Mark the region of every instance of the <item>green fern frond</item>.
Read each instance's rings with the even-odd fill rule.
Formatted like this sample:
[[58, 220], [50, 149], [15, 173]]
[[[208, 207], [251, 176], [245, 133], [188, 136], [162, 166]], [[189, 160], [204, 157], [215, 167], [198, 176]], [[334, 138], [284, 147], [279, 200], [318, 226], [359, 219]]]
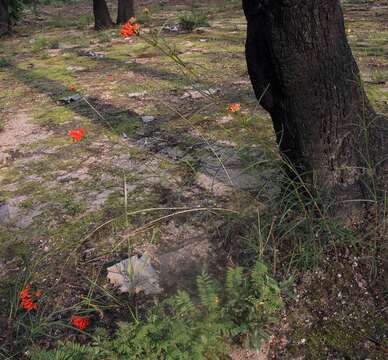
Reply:
[[191, 316], [196, 312], [196, 308], [190, 297], [190, 296], [187, 292], [183, 291], [178, 291], [178, 293], [174, 296], [173, 300], [174, 308], [178, 316], [182, 317], [184, 315], [188, 316], [187, 315]]
[[243, 274], [244, 270], [243, 268], [239, 266], [234, 266], [236, 267], [232, 267], [228, 268], [227, 272], [226, 281], [226, 289], [228, 293], [232, 293], [236, 291], [242, 284], [243, 280]]
[[251, 281], [254, 287], [258, 288], [256, 289], [260, 289], [263, 287], [264, 283], [264, 279], [268, 272], [266, 265], [259, 261], [258, 260], [255, 264], [251, 273]]
[[201, 304], [209, 311], [213, 310], [218, 307], [219, 301], [219, 297], [217, 291], [217, 287], [214, 281], [210, 277], [207, 273], [203, 273], [202, 275], [198, 276], [197, 280], [197, 284], [199, 296], [201, 301]]

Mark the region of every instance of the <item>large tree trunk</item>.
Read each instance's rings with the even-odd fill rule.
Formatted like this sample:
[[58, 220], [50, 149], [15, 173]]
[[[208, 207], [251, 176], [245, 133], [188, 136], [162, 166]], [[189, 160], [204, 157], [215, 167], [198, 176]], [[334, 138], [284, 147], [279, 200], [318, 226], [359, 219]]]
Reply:
[[0, 36], [3, 35], [10, 33], [11, 27], [9, 14], [9, 10], [8, 8], [9, 4], [8, 0], [0, 0]]
[[[338, 0], [243, 0], [243, 7], [248, 22], [246, 48], [246, 55], [249, 74], [257, 97], [261, 99], [261, 104], [271, 115], [279, 147], [283, 156], [299, 174], [303, 174], [313, 188], [327, 192], [336, 203], [333, 208], [337, 215], [348, 215], [354, 220], [356, 216], [365, 216], [365, 203], [357, 200], [373, 199], [376, 191], [387, 189], [387, 180], [384, 176], [387, 172], [387, 122], [375, 113], [364, 92], [360, 78], [359, 71], [346, 38], [342, 11]], [[371, 180], [371, 174], [378, 182]]]
[[129, 19], [135, 15], [134, 6], [134, 1], [132, 0], [118, 0], [118, 7], [117, 24], [122, 24], [128, 21]]
[[110, 27], [113, 25], [113, 21], [111, 19], [107, 5], [105, 0], [93, 0], [93, 9], [95, 20], [95, 29], [98, 30], [102, 30]]

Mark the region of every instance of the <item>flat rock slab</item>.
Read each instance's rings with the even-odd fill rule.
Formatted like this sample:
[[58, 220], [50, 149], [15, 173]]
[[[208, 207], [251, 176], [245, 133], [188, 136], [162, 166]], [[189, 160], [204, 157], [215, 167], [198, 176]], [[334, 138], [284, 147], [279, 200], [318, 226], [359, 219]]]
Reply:
[[202, 173], [197, 173], [196, 178], [196, 182], [200, 187], [205, 189], [208, 191], [213, 193], [218, 196], [223, 196], [229, 194], [232, 190], [233, 188], [230, 184], [229, 186], [206, 174]]
[[4, 204], [0, 204], [0, 224], [6, 223], [10, 218], [10, 212], [9, 207], [7, 203], [2, 203]]
[[204, 89], [200, 90], [189, 88], [181, 97], [181, 99], [191, 98], [192, 99], [198, 99], [203, 98], [207, 96], [211, 96], [217, 94], [221, 92], [221, 89], [217, 88]]
[[0, 204], [0, 225], [13, 224], [19, 228], [25, 228], [29, 226], [33, 221], [35, 217], [41, 214], [43, 210], [43, 206], [38, 206], [34, 208], [27, 211], [24, 208], [23, 211], [20, 207], [20, 204], [29, 198], [26, 196], [17, 196], [6, 201]]
[[60, 99], [59, 101], [65, 104], [70, 104], [70, 103], [79, 101], [83, 98], [78, 94], [74, 94]]
[[90, 51], [81, 50], [77, 53], [81, 56], [86, 56], [94, 58], [105, 58], [106, 56], [107, 55], [103, 52], [97, 52], [89, 50]]

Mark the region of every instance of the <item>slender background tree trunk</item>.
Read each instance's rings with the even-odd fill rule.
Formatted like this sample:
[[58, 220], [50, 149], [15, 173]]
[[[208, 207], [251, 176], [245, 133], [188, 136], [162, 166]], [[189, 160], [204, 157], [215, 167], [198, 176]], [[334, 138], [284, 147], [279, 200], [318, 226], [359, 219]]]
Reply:
[[354, 221], [354, 216], [365, 216], [365, 202], [354, 201], [374, 198], [376, 191], [387, 190], [387, 179], [383, 177], [387, 172], [387, 121], [376, 115], [365, 94], [361, 82], [358, 68], [346, 39], [343, 16], [339, 0], [243, 0], [243, 7], [248, 22], [246, 48], [248, 70], [257, 98], [261, 98], [261, 104], [271, 115], [279, 146], [284, 158], [291, 163], [298, 173], [309, 174], [304, 176], [312, 186], [331, 195], [336, 200], [335, 213], [342, 215], [349, 215]]
[[132, 0], [118, 0], [118, 7], [117, 24], [122, 24], [128, 21], [129, 19], [135, 15], [134, 6], [134, 1]]
[[107, 5], [105, 0], [93, 0], [93, 9], [95, 20], [95, 28], [96, 30], [100, 30], [108, 28], [112, 26], [113, 25], [113, 21], [111, 19]]
[[8, 5], [9, 4], [8, 0], [0, 0], [0, 36], [3, 35], [10, 33], [11, 27], [9, 14]]

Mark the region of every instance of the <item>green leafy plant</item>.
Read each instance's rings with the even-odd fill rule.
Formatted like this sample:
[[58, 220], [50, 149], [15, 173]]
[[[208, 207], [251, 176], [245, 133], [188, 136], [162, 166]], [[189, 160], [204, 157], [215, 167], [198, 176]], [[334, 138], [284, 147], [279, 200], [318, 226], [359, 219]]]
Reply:
[[230, 268], [227, 273], [226, 286], [225, 309], [234, 325], [232, 329], [231, 335], [237, 338], [247, 346], [255, 348], [259, 348], [267, 336], [265, 329], [269, 324], [273, 323], [277, 320], [276, 314], [282, 306], [282, 301], [280, 295], [280, 288], [277, 282], [269, 276], [267, 267], [262, 262], [257, 262], [255, 265], [248, 278], [241, 267]]
[[207, 15], [202, 12], [199, 11], [194, 9], [192, 12], [183, 14], [183, 15], [179, 17], [179, 23], [182, 29], [186, 31], [191, 32], [195, 29], [199, 27], [205, 27], [209, 26]]
[[151, 10], [147, 7], [144, 7], [141, 12], [138, 12], [136, 16], [138, 21], [142, 24], [146, 24], [146, 25], [150, 24], [152, 18], [151, 14], [152, 14]]
[[30, 356], [32, 360], [71, 359], [96, 359], [189, 360], [193, 359], [214, 360], [224, 358], [228, 352], [230, 343], [234, 340], [258, 348], [267, 337], [266, 328], [276, 320], [276, 313], [282, 306], [279, 284], [268, 275], [267, 267], [258, 261], [248, 273], [241, 267], [234, 267], [227, 270], [226, 281], [223, 287], [206, 273], [197, 278], [198, 296], [193, 298], [185, 291], [181, 291], [152, 308], [143, 320], [137, 317], [130, 323], [119, 323], [114, 338], [109, 337], [105, 330], [97, 329], [89, 344], [83, 345], [73, 342], [61, 343], [57, 349], [48, 352], [40, 348], [33, 349]]
[[9, 3], [10, 18], [12, 23], [14, 24], [15, 23], [21, 19], [24, 7], [24, 3], [23, 0], [10, 0]]

